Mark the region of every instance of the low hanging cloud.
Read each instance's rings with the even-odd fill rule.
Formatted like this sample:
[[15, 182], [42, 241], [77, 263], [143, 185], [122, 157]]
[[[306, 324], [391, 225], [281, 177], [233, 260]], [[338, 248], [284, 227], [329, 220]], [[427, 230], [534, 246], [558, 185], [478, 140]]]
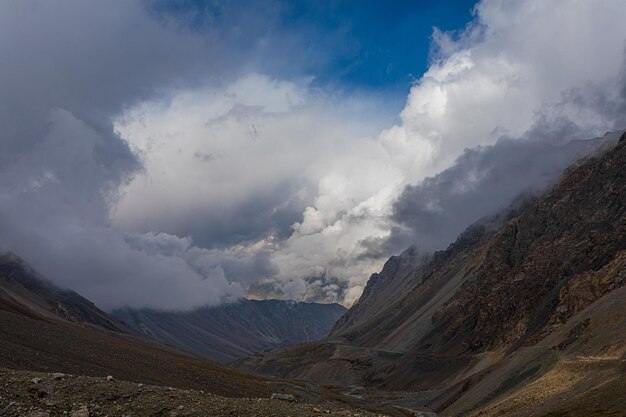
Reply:
[[[114, 194], [120, 180], [118, 167], [104, 165], [100, 158], [99, 148], [106, 145], [105, 140], [92, 128], [65, 110], [53, 110], [49, 119], [49, 132], [34, 149], [2, 167], [0, 202], [0, 225], [1, 249], [18, 253], [60, 285], [74, 289], [95, 300], [104, 308], [126, 305], [141, 305], [173, 309], [187, 308], [189, 304], [217, 304], [231, 297], [244, 295], [242, 286], [228, 282], [220, 265], [202, 268], [200, 262], [194, 260], [195, 250], [188, 240], [166, 235], [134, 235], [110, 226], [106, 220], [108, 216], [108, 198]], [[176, 252], [169, 250], [173, 244], [177, 246]]]
[[[569, 140], [595, 137], [625, 127], [626, 91], [623, 62], [626, 37], [626, 8], [621, 0], [593, 2], [483, 0], [477, 5], [473, 21], [464, 30], [451, 34], [434, 30], [431, 67], [412, 87], [395, 125], [387, 125], [386, 103], [379, 97], [351, 91], [328, 91], [294, 69], [289, 77], [271, 73], [272, 47], [283, 57], [299, 47], [298, 36], [286, 37], [292, 45], [277, 41], [277, 33], [264, 33], [263, 24], [247, 24], [249, 37], [215, 22], [197, 31], [185, 30], [186, 18], [166, 16], [138, 1], [87, 2], [67, 0], [32, 8], [20, 0], [0, 4], [0, 56], [8, 57], [1, 75], [0, 134], [0, 250], [15, 251], [58, 284], [75, 289], [106, 309], [124, 306], [181, 309], [231, 300], [246, 295], [353, 303], [371, 273], [379, 270], [386, 258], [413, 243], [426, 252], [444, 247], [469, 223], [502, 207], [520, 191], [535, 190], [554, 181], [565, 166], [596, 145]], [[263, 22], [277, 11], [272, 6], [258, 15], [234, 8], [228, 14], [230, 21]]]
[[532, 140], [527, 141], [502, 139], [492, 145], [467, 150], [457, 159], [452, 167], [413, 186], [407, 186], [394, 204], [392, 218], [395, 224], [390, 238], [380, 243], [394, 251], [412, 244], [426, 253], [441, 249], [451, 242], [469, 225], [489, 214], [493, 214], [506, 208], [508, 204], [521, 194], [532, 195], [540, 192], [557, 181], [563, 170], [580, 158], [591, 153], [600, 146], [616, 138], [616, 133], [601, 138], [560, 143]]
[[[189, 239], [161, 234], [135, 234], [113, 226], [110, 221], [110, 209], [118, 202], [119, 188], [142, 169], [141, 162], [125, 141], [114, 132], [112, 120], [126, 108], [175, 85], [190, 83], [202, 74], [224, 75], [222, 48], [226, 46], [217, 30], [202, 37], [181, 30], [175, 22], [155, 20], [139, 2], [126, 1], [88, 2], [65, 0], [54, 3], [9, 1], [0, 3], [0, 54], [3, 58], [3, 69], [0, 73], [0, 124], [2, 128], [0, 135], [0, 251], [12, 251], [23, 257], [42, 273], [59, 285], [77, 290], [105, 309], [126, 305], [176, 309], [205, 304], [216, 304], [245, 294], [242, 285], [225, 279], [225, 271], [235, 271], [240, 276], [249, 276], [250, 260], [235, 254], [219, 254], [224, 265], [212, 254], [191, 245]], [[154, 241], [166, 239], [181, 246], [177, 252], [155, 251]]]

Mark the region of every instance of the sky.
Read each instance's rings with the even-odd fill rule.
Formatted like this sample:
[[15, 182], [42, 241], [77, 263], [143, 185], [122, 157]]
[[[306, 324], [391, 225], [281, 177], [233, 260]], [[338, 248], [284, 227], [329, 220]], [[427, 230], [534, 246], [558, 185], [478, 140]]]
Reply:
[[125, 306], [183, 310], [247, 297], [354, 303], [372, 273], [379, 270], [386, 259], [413, 244], [422, 255], [444, 248], [468, 225], [507, 206], [519, 193], [538, 192], [553, 183], [566, 167], [598, 143], [579, 142], [625, 128], [625, 97], [626, 4], [620, 0], [543, 0], [420, 1], [237, 1], [7, 0], [0, 4], [0, 250], [19, 254], [54, 283], [77, 291], [107, 310]]
[[[235, 3], [200, 0], [178, 1], [159, 1], [150, 3], [150, 10], [158, 16], [171, 16], [188, 20], [187, 29], [200, 33], [213, 25], [216, 20], [221, 20], [220, 24], [231, 25], [240, 43], [252, 43], [258, 48], [257, 40], [261, 37], [265, 45], [275, 48], [259, 48], [256, 54], [270, 53], [267, 62], [256, 61], [256, 70], [277, 77], [314, 76], [313, 84], [322, 87], [375, 90], [379, 93], [392, 96], [402, 105], [409, 87], [428, 67], [433, 26], [446, 31], [461, 29], [471, 20], [475, 0], [401, 0], [394, 2], [393, 6], [381, 1], [361, 1], [357, 0], [329, 1], [302, 0], [286, 2], [243, 2]], [[289, 48], [290, 54], [296, 53], [296, 66], [289, 56], [288, 63], [281, 61], [280, 46]], [[247, 13], [254, 14], [252, 18], [241, 18]]]

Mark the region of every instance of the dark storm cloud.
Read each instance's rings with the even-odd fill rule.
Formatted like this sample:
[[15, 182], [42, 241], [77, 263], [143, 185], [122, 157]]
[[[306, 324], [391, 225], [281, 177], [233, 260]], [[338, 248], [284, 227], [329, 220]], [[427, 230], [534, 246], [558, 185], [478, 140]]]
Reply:
[[302, 293], [300, 298], [305, 301], [311, 302], [332, 303], [340, 303], [344, 301], [346, 294], [350, 287], [349, 283], [344, 280], [324, 275], [318, 276], [309, 276], [302, 279], [302, 281], [296, 280], [279, 281], [273, 280], [268, 280], [252, 282], [248, 288], [248, 292], [252, 297], [267, 298], [276, 298], [281, 299], [294, 297], [294, 292]]
[[251, 243], [269, 236], [282, 240], [289, 237], [292, 232], [292, 225], [296, 222], [301, 220], [303, 211], [308, 202], [298, 196], [298, 190], [303, 186], [298, 180], [286, 180], [274, 186], [257, 192], [252, 192], [234, 207], [213, 207], [209, 210], [190, 212], [183, 218], [179, 218], [174, 231], [178, 234], [193, 237], [195, 243], [203, 247], [212, 248], [223, 248], [233, 245]]
[[[236, 206], [210, 211], [190, 207], [186, 215], [172, 220], [170, 224], [125, 229], [112, 225], [111, 216], [120, 199], [120, 187], [146, 172], [145, 158], [150, 155], [134, 152], [113, 126], [114, 121], [139, 103], [152, 100], [166, 104], [177, 92], [209, 87], [219, 91], [250, 72], [281, 67], [292, 75], [302, 76], [302, 65], [320, 65], [328, 51], [300, 47], [305, 36], [279, 22], [279, 15], [286, 9], [283, 2], [255, 2], [245, 5], [229, 2], [209, 2], [200, 10], [152, 1], [80, 1], [36, 2], [12, 0], [0, 3], [0, 97], [0, 215], [0, 251], [15, 251], [56, 283], [77, 290], [105, 308], [127, 305], [172, 308], [187, 308], [243, 295], [243, 288], [251, 282], [278, 273], [264, 249], [247, 250], [244, 245], [266, 237], [282, 241], [292, 233], [291, 224], [300, 221], [306, 204], [301, 177], [290, 176], [280, 182], [248, 193]], [[201, 149], [183, 149], [208, 166], [222, 160], [222, 154]], [[227, 116], [232, 119], [249, 117], [260, 109], [242, 104]], [[258, 140], [258, 127], [251, 118], [248, 122], [250, 139]], [[156, 211], [168, 212], [165, 204]]]
[[3, 69], [0, 81], [3, 95], [3, 105], [0, 111], [3, 122], [8, 120], [12, 135], [3, 135], [5, 144], [10, 143], [13, 147], [25, 149], [46, 131], [45, 120], [51, 108], [60, 107], [68, 110], [99, 130], [110, 130], [110, 117], [141, 97], [153, 94], [155, 87], [165, 87], [175, 79], [184, 80], [188, 76], [213, 66], [217, 46], [203, 39], [172, 30], [167, 30], [160, 24], [148, 18], [138, 2], [113, 1], [109, 2], [64, 1], [44, 2], [13, 1], [3, 2], [0, 18], [0, 48], [3, 57]]
[[[224, 80], [237, 75], [233, 67], [246, 48], [233, 48], [218, 27], [209, 29], [200, 35], [183, 27], [185, 21], [153, 18], [144, 8], [145, 3], [130, 1], [91, 2], [65, 0], [56, 2], [7, 1], [0, 4], [0, 56], [2, 60], [0, 75], [0, 163], [0, 250], [16, 252], [58, 284], [71, 287], [89, 297], [105, 308], [126, 305], [185, 308], [200, 304], [220, 302], [225, 297], [243, 295], [241, 287], [228, 281], [218, 259], [225, 258], [227, 268], [243, 279], [250, 279], [251, 270], [257, 268], [264, 273], [272, 269], [261, 258], [249, 260], [198, 252], [189, 240], [167, 235], [130, 235], [109, 225], [109, 209], [117, 199], [118, 187], [142, 169], [142, 164], [113, 129], [112, 119], [140, 100], [167, 93], [168, 89], [185, 87], [209, 80]], [[154, 241], [166, 238], [181, 247], [175, 252], [155, 251]]]

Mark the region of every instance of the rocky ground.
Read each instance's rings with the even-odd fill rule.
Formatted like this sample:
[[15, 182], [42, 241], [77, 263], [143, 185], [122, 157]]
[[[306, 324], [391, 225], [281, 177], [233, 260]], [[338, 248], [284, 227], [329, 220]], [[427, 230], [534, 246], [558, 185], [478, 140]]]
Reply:
[[123, 381], [110, 377], [103, 378], [98, 377], [75, 376], [59, 373], [45, 373], [9, 370], [0, 368], [0, 416], [46, 417], [63, 416], [77, 417], [100, 416], [230, 416], [351, 416], [374, 417], [383, 415], [329, 403], [321, 404], [302, 403], [286, 394], [281, 394], [288, 399], [266, 398], [227, 398], [196, 390], [189, 390]]

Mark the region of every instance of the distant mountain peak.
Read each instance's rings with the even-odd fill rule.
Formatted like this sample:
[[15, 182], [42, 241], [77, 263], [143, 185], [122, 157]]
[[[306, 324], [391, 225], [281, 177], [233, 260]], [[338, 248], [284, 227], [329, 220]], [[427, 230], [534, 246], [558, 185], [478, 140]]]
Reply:
[[345, 312], [346, 308], [338, 304], [325, 304], [287, 300], [249, 300], [244, 298], [232, 303], [198, 308], [185, 312], [172, 312], [143, 309], [122, 309], [114, 311], [112, 315], [139, 334], [186, 349], [200, 355], [223, 362], [229, 362], [269, 347], [283, 346], [314, 341], [322, 338]]

